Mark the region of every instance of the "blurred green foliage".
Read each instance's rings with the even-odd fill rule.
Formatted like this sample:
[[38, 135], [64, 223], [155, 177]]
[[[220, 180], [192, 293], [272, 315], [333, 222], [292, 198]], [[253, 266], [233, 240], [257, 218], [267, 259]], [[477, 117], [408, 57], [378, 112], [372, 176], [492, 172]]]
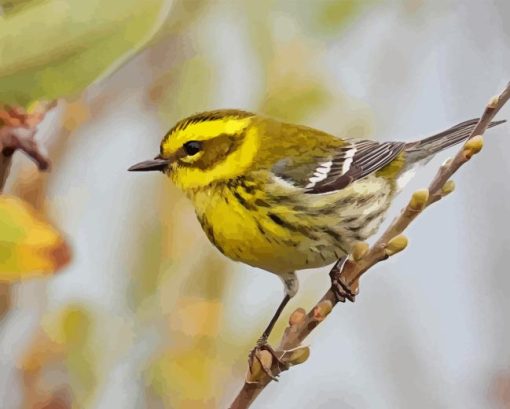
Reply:
[[71, 387], [78, 402], [86, 402], [93, 392], [96, 384], [95, 363], [96, 362], [94, 358], [97, 353], [93, 348], [91, 344], [91, 335], [93, 328], [94, 321], [92, 316], [85, 306], [79, 305], [69, 305], [61, 312], [59, 334], [61, 338], [60, 340], [65, 346], [66, 352], [66, 366], [69, 371]]
[[363, 0], [343, 0], [341, 1], [322, 1], [320, 6], [318, 8], [315, 20], [315, 24], [318, 30], [322, 29], [323, 31], [332, 32], [342, 28], [359, 14], [359, 12], [368, 4], [373, 2], [371, 1]]
[[25, 106], [36, 100], [51, 100], [78, 93], [95, 80], [108, 74], [140, 49], [142, 45], [148, 41], [164, 20], [170, 8], [171, 0], [111, 0], [107, 1], [95, 0], [51, 0], [37, 1], [4, 1], [3, 6], [8, 10], [0, 19], [0, 103]]

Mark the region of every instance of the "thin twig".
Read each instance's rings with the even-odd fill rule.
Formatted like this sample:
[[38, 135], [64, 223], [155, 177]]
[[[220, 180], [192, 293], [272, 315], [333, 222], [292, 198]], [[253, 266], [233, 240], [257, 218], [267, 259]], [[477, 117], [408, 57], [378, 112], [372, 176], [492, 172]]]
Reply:
[[46, 156], [41, 150], [34, 138], [37, 126], [42, 120], [47, 112], [55, 106], [55, 101], [51, 103], [39, 103], [36, 108], [30, 112], [18, 107], [6, 107], [0, 108], [0, 194], [2, 191], [9, 174], [13, 155], [16, 150], [20, 150], [24, 152], [35, 162], [40, 170], [47, 170], [51, 164]]
[[[370, 247], [365, 243], [359, 243], [355, 245], [346, 263], [339, 270], [336, 265], [331, 272], [350, 287], [353, 294], [358, 294], [358, 280], [372, 266], [404, 249], [407, 244], [407, 239], [401, 235], [417, 216], [431, 204], [436, 202], [452, 191], [454, 187], [453, 182], [448, 179], [475, 154], [479, 152], [484, 144], [482, 136], [497, 113], [510, 98], [510, 82], [501, 94], [491, 99], [483, 114], [467, 141], [452, 160], [441, 166], [427, 189], [415, 192], [409, 202], [399, 215], [382, 234], [378, 240]], [[300, 363], [306, 359], [308, 351], [306, 347], [301, 347], [304, 352], [299, 354], [289, 352], [298, 351], [302, 342], [327, 316], [338, 301], [331, 287], [307, 314], [302, 308], [294, 311], [289, 320], [289, 324], [284, 333], [277, 351], [282, 361], [290, 365]], [[262, 368], [260, 362], [248, 370], [247, 378], [238, 394], [229, 408], [233, 409], [243, 409], [248, 408], [262, 391], [272, 380]], [[271, 368], [271, 372], [275, 377], [284, 370], [274, 362], [267, 355], [263, 355], [266, 361], [264, 366]]]

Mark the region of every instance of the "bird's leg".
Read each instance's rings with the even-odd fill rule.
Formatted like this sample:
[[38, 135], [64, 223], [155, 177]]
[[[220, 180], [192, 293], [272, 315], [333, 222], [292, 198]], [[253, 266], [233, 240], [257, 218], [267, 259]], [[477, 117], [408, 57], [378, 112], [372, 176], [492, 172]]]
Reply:
[[267, 343], [268, 338], [272, 331], [274, 326], [286, 305], [290, 300], [291, 299], [290, 295], [286, 293], [284, 297], [273, 316], [268, 325], [257, 342], [257, 345], [263, 345]]
[[333, 291], [338, 302], [345, 302], [346, 299], [352, 302], [356, 301], [355, 300], [355, 295], [351, 289], [348, 283], [346, 283], [341, 275], [342, 271], [347, 260], [347, 256], [344, 256], [338, 260], [333, 267], [330, 272], [331, 283], [331, 287]]
[[290, 295], [286, 293], [283, 299], [277, 309], [271, 320], [254, 347], [250, 353], [248, 358], [249, 368], [251, 368], [253, 363], [253, 359], [257, 359], [265, 373], [274, 380], [278, 380], [272, 373], [270, 368], [265, 367], [258, 355], [260, 351], [265, 350], [269, 352], [273, 357], [276, 361], [278, 365], [287, 370], [288, 365], [281, 361], [275, 350], [270, 346], [268, 342], [268, 338], [273, 328], [286, 305], [289, 301], [291, 299]]
[[258, 356], [258, 353], [263, 350], [268, 351], [276, 361], [278, 365], [287, 370], [288, 365], [280, 360], [280, 356], [278, 356], [276, 352], [268, 343], [268, 338], [285, 307], [292, 297], [297, 293], [298, 287], [298, 283], [296, 275], [294, 273], [290, 273], [281, 277], [284, 283], [285, 289], [285, 295], [268, 325], [257, 342], [256, 345], [249, 354], [249, 366], [251, 369], [254, 358], [258, 359], [263, 369], [273, 380], [277, 380], [275, 376], [271, 372], [271, 368], [266, 368]]

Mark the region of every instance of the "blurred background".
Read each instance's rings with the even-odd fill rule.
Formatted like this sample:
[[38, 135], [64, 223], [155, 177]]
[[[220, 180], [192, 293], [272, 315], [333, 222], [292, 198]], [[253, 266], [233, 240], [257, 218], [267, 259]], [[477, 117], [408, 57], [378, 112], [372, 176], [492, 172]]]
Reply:
[[[38, 126], [37, 139], [53, 163], [50, 173], [40, 173], [26, 156], [16, 152], [3, 194], [21, 198], [39, 218], [60, 231], [73, 256], [54, 276], [0, 282], [0, 408], [101, 409], [226, 408], [243, 382], [248, 352], [280, 301], [282, 284], [274, 275], [227, 260], [210, 245], [196, 220], [190, 203], [162, 175], [130, 174], [125, 169], [158, 153], [160, 139], [178, 119], [200, 111], [221, 108], [241, 108], [312, 126], [343, 136], [412, 140], [480, 115], [488, 99], [502, 89], [510, 78], [510, 3], [506, 0], [299, 1], [295, 0], [111, 0], [0, 0], [0, 105], [29, 110], [42, 102], [59, 101]], [[363, 280], [356, 304], [340, 305], [309, 339], [311, 358], [283, 375], [279, 383], [272, 383], [254, 403], [255, 408], [510, 408], [510, 277], [508, 273], [510, 190], [510, 128], [506, 124], [488, 132], [484, 152], [455, 176], [457, 191], [420, 217], [407, 233], [411, 244], [405, 252], [373, 269]], [[277, 342], [290, 312], [298, 306], [309, 308], [329, 286], [328, 269], [300, 272], [301, 288], [273, 335]], [[449, 154], [443, 154], [428, 165], [396, 202], [389, 219], [396, 214], [414, 189], [424, 187]], [[506, 106], [498, 117], [510, 119], [510, 109]]]

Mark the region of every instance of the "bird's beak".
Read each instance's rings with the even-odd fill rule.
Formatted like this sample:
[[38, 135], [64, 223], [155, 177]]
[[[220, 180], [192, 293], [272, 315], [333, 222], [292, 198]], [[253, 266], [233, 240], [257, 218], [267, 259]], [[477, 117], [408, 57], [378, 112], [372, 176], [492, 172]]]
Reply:
[[170, 162], [170, 160], [157, 157], [154, 159], [141, 162], [134, 165], [129, 168], [128, 171], [162, 171], [166, 169]]

